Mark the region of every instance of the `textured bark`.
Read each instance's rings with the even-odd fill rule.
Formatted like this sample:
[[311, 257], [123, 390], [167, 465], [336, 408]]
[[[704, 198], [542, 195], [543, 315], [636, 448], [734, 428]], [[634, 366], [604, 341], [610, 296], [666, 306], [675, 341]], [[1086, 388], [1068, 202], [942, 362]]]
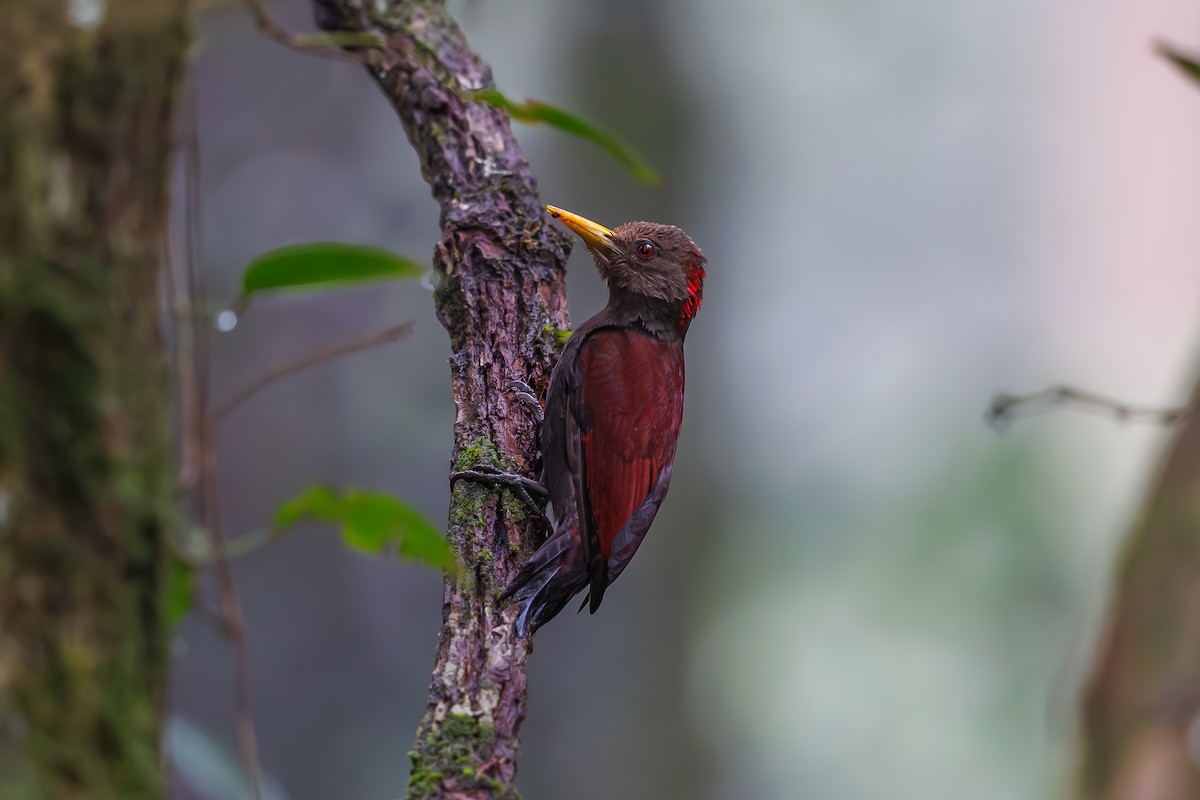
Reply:
[[[435, 296], [439, 317], [451, 336], [453, 393], [456, 408], [454, 464], [458, 469], [484, 462], [535, 476], [537, 451], [534, 420], [505, 388], [509, 380], [525, 380], [540, 390], [546, 383], [558, 349], [557, 333], [569, 327], [562, 276], [569, 245], [564, 235], [550, 228], [529, 167], [502, 112], [464, 99], [467, 92], [492, 85], [490, 71], [467, 45], [463, 35], [440, 3], [392, 2], [384, 6], [351, 0], [317, 0], [318, 23], [327, 30], [374, 30], [388, 38], [384, 50], [364, 54], [368, 69], [398, 112], [440, 209], [442, 234], [433, 259], [441, 281]], [[410, 798], [513, 798], [520, 725], [527, 705], [524, 667], [530, 643], [513, 635], [514, 606], [498, 607], [494, 599], [538, 541], [539, 528], [517, 499], [484, 486], [462, 485], [451, 498], [449, 531], [466, 569], [457, 582], [447, 582], [427, 712], [418, 729], [408, 793]]]
[[1184, 800], [1200, 796], [1200, 772], [1194, 764], [1200, 725], [1200, 402], [1200, 387], [1196, 388], [1186, 420], [1178, 428], [1123, 555], [1107, 629], [1085, 696], [1083, 758], [1076, 795], [1081, 800]]
[[164, 784], [159, 751], [161, 696], [168, 658], [165, 606], [174, 463], [170, 445], [168, 389], [159, 312], [158, 265], [166, 209], [173, 97], [186, 52], [184, 7], [175, 0], [119, 0], [91, 5], [44, 0], [5, 4], [0, 36], [0, 797], [136, 800], [162, 797]]

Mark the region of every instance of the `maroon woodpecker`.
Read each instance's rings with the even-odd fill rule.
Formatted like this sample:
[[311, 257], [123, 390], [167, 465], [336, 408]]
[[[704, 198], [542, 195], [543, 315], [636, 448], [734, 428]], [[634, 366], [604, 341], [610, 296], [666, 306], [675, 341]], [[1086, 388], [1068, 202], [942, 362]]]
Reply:
[[522, 607], [516, 624], [519, 635], [527, 635], [558, 614], [571, 598], [587, 587], [590, 612], [597, 611], [607, 587], [623, 572], [647, 532], [667, 492], [681, 424], [684, 395], [684, 338], [701, 305], [706, 259], [689, 236], [676, 226], [632, 221], [613, 230], [549, 205], [548, 212], [582, 238], [610, 289], [606, 307], [574, 331], [553, 370], [547, 392], [541, 436], [544, 490], [549, 499], [548, 517], [554, 530], [504, 591], [501, 599], [515, 597]]

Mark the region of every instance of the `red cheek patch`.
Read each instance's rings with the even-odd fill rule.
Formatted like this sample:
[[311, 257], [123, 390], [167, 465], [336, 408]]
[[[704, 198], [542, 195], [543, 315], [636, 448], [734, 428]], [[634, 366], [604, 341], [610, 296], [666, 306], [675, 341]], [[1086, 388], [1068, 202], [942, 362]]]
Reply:
[[686, 331], [702, 306], [703, 299], [702, 295], [704, 279], [706, 275], [705, 271], [699, 263], [691, 265], [687, 274], [687, 283], [688, 297], [684, 301], [681, 308], [677, 324], [681, 331]]

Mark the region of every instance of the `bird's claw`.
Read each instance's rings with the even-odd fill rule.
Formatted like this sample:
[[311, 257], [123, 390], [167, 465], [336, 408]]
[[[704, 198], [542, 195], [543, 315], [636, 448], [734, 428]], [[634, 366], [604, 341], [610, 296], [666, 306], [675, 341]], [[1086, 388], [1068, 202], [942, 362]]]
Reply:
[[516, 399], [528, 408], [534, 415], [539, 426], [544, 422], [544, 410], [533, 389], [527, 383], [520, 381], [514, 380], [509, 382], [506, 386], [508, 390], [514, 393]]
[[[452, 492], [457, 482], [464, 480], [479, 483], [484, 483], [502, 486], [511, 490], [532, 510], [539, 516], [545, 516], [544, 507], [549, 495], [545, 487], [537, 481], [524, 476], [505, 472], [493, 466], [485, 464], [478, 464], [469, 469], [454, 472], [450, 476], [450, 483]], [[542, 500], [541, 504], [534, 499], [535, 495]]]
[[[450, 475], [450, 483], [452, 492], [457, 483], [464, 480], [479, 483], [498, 485], [508, 489], [518, 496], [539, 517], [545, 519], [545, 507], [550, 495], [545, 487], [537, 481], [522, 475], [507, 473], [496, 467], [486, 464], [477, 464], [468, 469], [454, 472]], [[505, 388], [514, 394], [517, 401], [529, 408], [535, 417], [539, 431], [544, 421], [544, 411], [533, 390], [526, 382], [514, 380], [507, 383]]]

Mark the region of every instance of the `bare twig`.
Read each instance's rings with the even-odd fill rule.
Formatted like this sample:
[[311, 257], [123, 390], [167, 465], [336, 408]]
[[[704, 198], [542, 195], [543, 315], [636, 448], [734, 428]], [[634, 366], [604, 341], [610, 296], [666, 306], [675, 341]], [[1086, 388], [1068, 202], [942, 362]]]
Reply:
[[[287, 531], [263, 526], [231, 538], [227, 537], [224, 543], [225, 559], [233, 560], [256, 553], [273, 543]], [[188, 540], [183, 542], [171, 542], [173, 552], [192, 568], [197, 569], [215, 565], [217, 558], [211, 537], [207, 532], [193, 531]], [[196, 541], [202, 537], [203, 541]]]
[[1092, 392], [1067, 386], [1054, 386], [1033, 394], [1018, 396], [1002, 394], [995, 397], [985, 416], [987, 423], [996, 430], [1003, 431], [1014, 421], [1060, 408], [1066, 408], [1108, 416], [1119, 422], [1143, 421], [1165, 425], [1176, 424], [1183, 419], [1187, 411], [1186, 407], [1158, 408], [1133, 406]]
[[353, 63], [362, 64], [363, 60], [357, 53], [339, 48], [382, 48], [385, 40], [377, 34], [367, 31], [339, 31], [316, 34], [297, 34], [283, 30], [276, 25], [267, 13], [260, 0], [244, 0], [247, 9], [260, 32], [268, 38], [287, 47], [310, 54]]
[[193, 318], [192, 276], [189, 270], [196, 257], [196, 221], [200, 212], [198, 205], [198, 170], [193, 159], [197, 146], [197, 104], [194, 84], [187, 78], [182, 87], [185, 138], [187, 204], [185, 208], [184, 257], [184, 274], [176, 275], [180, 260], [176, 258], [175, 243], [170, 231], [172, 226], [167, 226], [167, 253], [166, 270], [169, 301], [176, 323], [173, 328], [181, 430], [179, 487], [183, 492], [189, 493], [196, 488], [200, 473], [199, 421], [201, 416], [199, 387], [196, 372], [195, 336], [197, 327]]
[[[187, 406], [195, 415], [195, 419], [185, 421], [197, 464], [202, 518], [212, 540], [220, 597], [220, 606], [224, 629], [234, 651], [234, 704], [236, 740], [252, 797], [260, 798], [260, 773], [255, 726], [250, 706], [248, 646], [243, 616], [227, 555], [219, 508], [219, 497], [216, 480], [216, 455], [212, 419], [208, 409], [209, 392], [207, 332], [200, 317], [193, 315], [182, 327], [187, 327], [191, 346], [189, 363], [182, 370], [191, 373], [193, 398]], [[199, 238], [202, 225], [199, 184], [200, 158], [193, 93], [190, 117], [185, 146], [185, 184], [187, 196], [185, 213], [187, 290], [192, 300], [203, 296], [202, 279], [196, 267], [199, 260]]]
[[221, 402], [214, 405], [210, 413], [213, 422], [219, 422], [239, 405], [272, 383], [308, 368], [322, 364], [348, 354], [390, 342], [399, 341], [412, 334], [413, 322], [406, 322], [399, 325], [376, 332], [360, 339], [328, 347], [309, 354], [295, 361], [270, 369], [253, 382], [238, 390]]

